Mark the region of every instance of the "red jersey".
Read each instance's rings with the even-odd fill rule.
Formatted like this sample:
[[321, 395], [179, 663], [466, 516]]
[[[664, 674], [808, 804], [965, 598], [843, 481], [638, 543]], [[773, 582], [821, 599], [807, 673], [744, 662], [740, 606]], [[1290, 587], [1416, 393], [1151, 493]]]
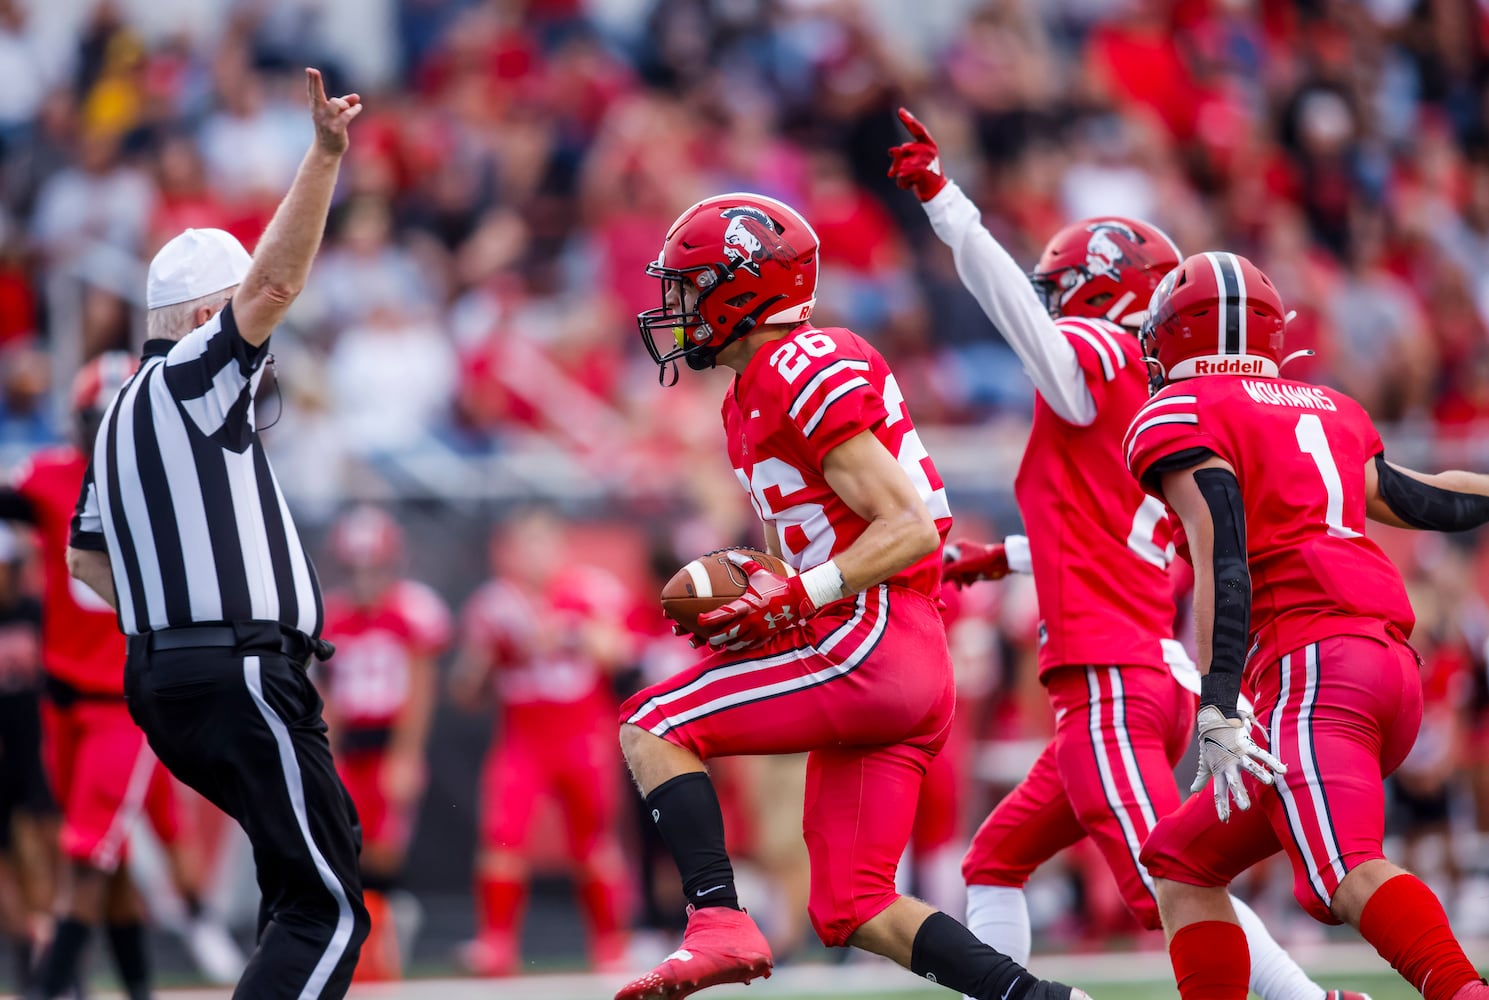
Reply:
[[44, 669], [55, 678], [85, 693], [122, 696], [125, 644], [114, 610], [92, 589], [72, 577], [65, 564], [71, 524], [86, 470], [87, 458], [76, 448], [65, 446], [38, 452], [16, 470], [13, 487], [33, 504], [44, 572], [42, 655]]
[[1079, 664], [1120, 664], [1167, 669], [1163, 643], [1171, 638], [1175, 606], [1167, 569], [1173, 557], [1173, 533], [1162, 502], [1147, 495], [1126, 471], [1121, 442], [1132, 417], [1148, 399], [1148, 377], [1137, 337], [1114, 324], [1100, 319], [1060, 318], [1055, 325], [1073, 347], [1097, 410], [1093, 423], [1083, 427], [1063, 420], [1038, 393], [1032, 429], [1014, 489], [1028, 538], [1041, 617], [1039, 659], [1040, 677], [1056, 667]]
[[1399, 571], [1366, 535], [1365, 464], [1384, 448], [1368, 414], [1352, 399], [1332, 389], [1284, 380], [1205, 376], [1167, 385], [1136, 416], [1126, 438], [1127, 462], [1140, 480], [1159, 460], [1187, 449], [1204, 448], [1231, 464], [1242, 487], [1252, 590], [1252, 649], [1247, 671], [1257, 670], [1306, 645], [1339, 635], [1385, 636], [1388, 624], [1409, 635], [1415, 619]]
[[473, 594], [463, 611], [464, 639], [487, 647], [494, 669], [496, 693], [507, 728], [552, 735], [614, 721], [614, 703], [605, 667], [586, 646], [585, 626], [598, 620], [613, 625], [616, 638], [624, 635], [628, 596], [622, 584], [611, 574], [595, 567], [574, 566], [553, 577], [541, 594], [533, 595], [502, 579], [491, 579]]
[[370, 606], [357, 605], [345, 592], [336, 591], [326, 594], [323, 635], [337, 646], [335, 656], [321, 665], [329, 704], [342, 726], [352, 729], [381, 729], [392, 725], [403, 711], [411, 691], [411, 665], [416, 659], [438, 655], [449, 643], [452, 629], [450, 612], [441, 597], [427, 585], [411, 580], [398, 580]]
[[[800, 572], [824, 563], [850, 546], [869, 525], [830, 488], [823, 475], [823, 458], [829, 451], [865, 431], [871, 431], [903, 467], [928, 507], [944, 544], [952, 520], [944, 486], [912, 423], [901, 392], [884, 359], [872, 346], [846, 329], [819, 330], [803, 324], [779, 342], [762, 346], [732, 383], [721, 408], [730, 459], [762, 522], [776, 526], [784, 560]], [[886, 581], [939, 599], [942, 555], [940, 545], [936, 551]]]

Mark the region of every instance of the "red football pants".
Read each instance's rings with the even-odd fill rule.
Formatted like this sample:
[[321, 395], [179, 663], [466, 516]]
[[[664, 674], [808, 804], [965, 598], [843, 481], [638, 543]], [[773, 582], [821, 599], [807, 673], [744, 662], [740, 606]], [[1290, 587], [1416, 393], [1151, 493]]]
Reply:
[[1397, 768], [1415, 741], [1422, 714], [1422, 694], [1417, 657], [1406, 643], [1339, 635], [1283, 656], [1274, 669], [1263, 671], [1257, 681], [1256, 714], [1272, 753], [1289, 767], [1271, 789], [1245, 777], [1253, 806], [1246, 811], [1233, 810], [1229, 822], [1220, 822], [1210, 793], [1197, 794], [1159, 823], [1142, 852], [1142, 861], [1154, 876], [1199, 886], [1223, 886], [1257, 862], [1285, 849], [1295, 873], [1294, 894], [1304, 909], [1322, 923], [1338, 923], [1330, 908], [1334, 892], [1349, 871], [1366, 861], [1383, 858], [1384, 806], [1383, 779]]
[[1069, 665], [1049, 673], [1044, 680], [1057, 718], [1055, 735], [1024, 780], [1000, 802], [975, 835], [962, 866], [967, 884], [1022, 887], [1035, 870], [1058, 852], [1089, 835], [1103, 855], [1131, 912], [1146, 929], [1158, 929], [1160, 921], [1151, 877], [1138, 858], [1144, 842], [1160, 818], [1175, 810], [1181, 802], [1172, 771], [1190, 743], [1197, 698], [1178, 684], [1166, 668]]
[[712, 653], [692, 668], [633, 696], [621, 709], [621, 718], [709, 759], [718, 756], [809, 752], [803, 828], [812, 868], [809, 914], [820, 938], [830, 946], [843, 946], [854, 931], [896, 900], [895, 872], [911, 833], [925, 769], [946, 740], [955, 701], [951, 663], [941, 616], [931, 600], [916, 592], [880, 584], [851, 601], [837, 602], [761, 646], [745, 651]]
[[[141, 731], [134, 723], [123, 700], [81, 699], [64, 708], [47, 702], [43, 712], [44, 735], [48, 768], [63, 815], [61, 842], [63, 853], [70, 859], [112, 873], [126, 857], [129, 828], [142, 809], [160, 768]], [[160, 787], [169, 790], [162, 774]]]

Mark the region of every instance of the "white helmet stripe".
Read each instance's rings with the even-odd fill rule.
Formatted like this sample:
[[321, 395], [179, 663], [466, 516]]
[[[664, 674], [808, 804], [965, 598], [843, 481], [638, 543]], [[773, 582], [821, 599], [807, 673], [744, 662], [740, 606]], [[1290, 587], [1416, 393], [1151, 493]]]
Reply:
[[1220, 254], [1212, 252], [1206, 252], [1203, 256], [1211, 266], [1214, 273], [1217, 289], [1217, 355], [1227, 354], [1226, 345], [1227, 315], [1228, 301], [1226, 279], [1222, 269]]

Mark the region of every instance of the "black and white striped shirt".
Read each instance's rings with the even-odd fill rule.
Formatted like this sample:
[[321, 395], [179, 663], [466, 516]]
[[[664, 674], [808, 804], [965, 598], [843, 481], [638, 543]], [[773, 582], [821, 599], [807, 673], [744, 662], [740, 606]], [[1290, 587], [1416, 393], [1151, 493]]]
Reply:
[[106, 410], [73, 521], [72, 546], [109, 553], [121, 627], [126, 635], [208, 622], [272, 621], [318, 636], [323, 616], [319, 585], [257, 434], [253, 401], [267, 347], [254, 347], [238, 334], [230, 304], [179, 342], [152, 340], [146, 343], [141, 367]]

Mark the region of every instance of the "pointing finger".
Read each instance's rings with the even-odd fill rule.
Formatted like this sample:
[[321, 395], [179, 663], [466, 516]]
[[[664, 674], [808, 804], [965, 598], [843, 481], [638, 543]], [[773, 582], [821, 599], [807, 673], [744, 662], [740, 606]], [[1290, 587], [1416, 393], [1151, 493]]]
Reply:
[[898, 113], [901, 121], [909, 132], [917, 141], [933, 145], [934, 141], [926, 127], [912, 114], [906, 109], [902, 107]]

